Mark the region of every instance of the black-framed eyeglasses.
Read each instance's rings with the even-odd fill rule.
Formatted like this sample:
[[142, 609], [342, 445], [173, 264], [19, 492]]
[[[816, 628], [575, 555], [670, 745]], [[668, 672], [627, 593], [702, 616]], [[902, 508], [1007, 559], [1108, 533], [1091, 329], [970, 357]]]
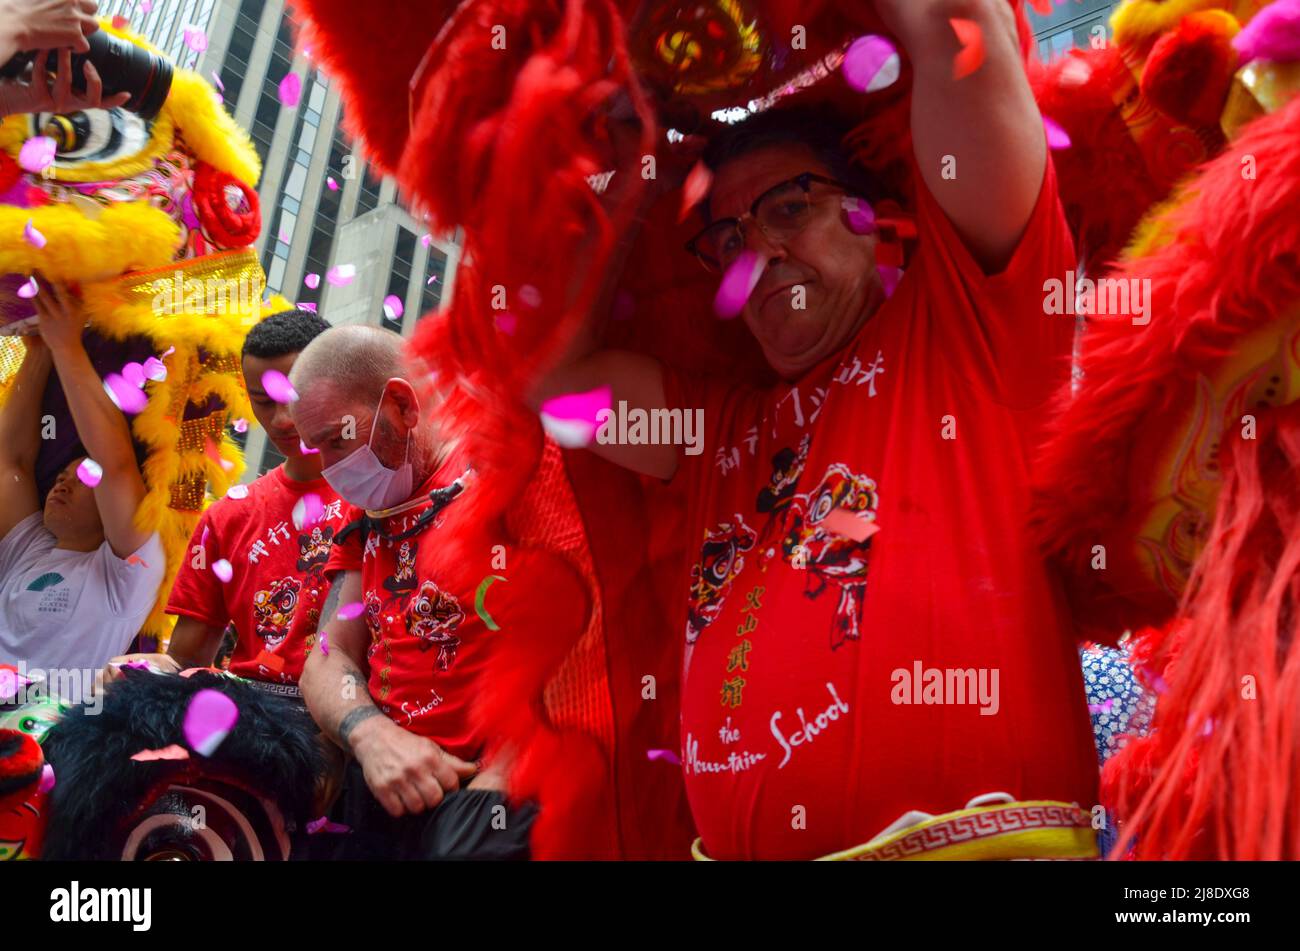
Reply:
[[808, 171], [771, 187], [758, 197], [744, 216], [718, 219], [711, 223], [686, 244], [686, 249], [700, 260], [710, 271], [721, 271], [730, 266], [746, 247], [744, 225], [746, 220], [753, 220], [761, 232], [771, 240], [780, 243], [790, 240], [803, 230], [811, 220], [813, 200], [811, 194], [812, 185], [819, 182], [849, 194], [849, 187], [832, 179]]

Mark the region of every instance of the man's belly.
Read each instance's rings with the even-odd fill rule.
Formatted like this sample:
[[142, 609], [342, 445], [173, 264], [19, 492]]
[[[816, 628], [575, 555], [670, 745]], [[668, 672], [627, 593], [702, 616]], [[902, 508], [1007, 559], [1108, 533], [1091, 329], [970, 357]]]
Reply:
[[1005, 657], [999, 666], [955, 661], [944, 668], [920, 659], [903, 660], [896, 646], [854, 643], [835, 653], [833, 670], [823, 664], [777, 663], [750, 666], [739, 704], [697, 653], [683, 689], [682, 761], [691, 808], [707, 854], [718, 859], [809, 859], [865, 843], [911, 809], [936, 814], [962, 809], [969, 800], [986, 793], [1004, 792], [1019, 800], [1052, 799], [1091, 807], [1096, 801], [1097, 766], [1077, 655], [1065, 642], [1038, 646], [1037, 655]]

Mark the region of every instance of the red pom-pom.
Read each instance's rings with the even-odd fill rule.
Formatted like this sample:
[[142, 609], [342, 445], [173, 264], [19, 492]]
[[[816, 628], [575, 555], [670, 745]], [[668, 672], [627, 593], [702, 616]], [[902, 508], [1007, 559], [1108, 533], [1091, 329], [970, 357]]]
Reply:
[[1150, 52], [1141, 81], [1142, 94], [1157, 108], [1176, 120], [1199, 126], [1217, 127], [1238, 63], [1238, 55], [1231, 42], [1238, 30], [1235, 19], [1222, 11], [1208, 11], [1183, 18], [1176, 27], [1157, 41]]
[[23, 172], [17, 162], [6, 153], [0, 152], [0, 194], [4, 193], [14, 186]]
[[204, 163], [200, 163], [195, 167], [194, 202], [203, 229], [217, 247], [224, 249], [234, 249], [246, 247], [254, 243], [260, 231], [261, 224], [260, 205], [256, 192], [241, 181]]

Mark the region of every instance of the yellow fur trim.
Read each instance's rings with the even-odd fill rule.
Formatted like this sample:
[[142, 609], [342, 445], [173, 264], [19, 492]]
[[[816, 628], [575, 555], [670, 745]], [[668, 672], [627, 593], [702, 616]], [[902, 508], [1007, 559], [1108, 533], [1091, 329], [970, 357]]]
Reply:
[[1194, 13], [1210, 10], [1221, 11], [1241, 25], [1247, 23], [1270, 0], [1127, 0], [1115, 12], [1110, 20], [1115, 43], [1126, 46], [1148, 46], [1164, 33], [1174, 28], [1182, 18]]
[[23, 240], [11, 240], [0, 244], [0, 273], [30, 274], [38, 270], [51, 280], [86, 284], [113, 278], [127, 271], [164, 266], [173, 260], [180, 243], [180, 228], [167, 214], [145, 203], [117, 203], [104, 208], [99, 218], [94, 221], [72, 206], [60, 204], [28, 209], [0, 205], [0, 234], [21, 235], [28, 220], [46, 237], [47, 245], [40, 250]]

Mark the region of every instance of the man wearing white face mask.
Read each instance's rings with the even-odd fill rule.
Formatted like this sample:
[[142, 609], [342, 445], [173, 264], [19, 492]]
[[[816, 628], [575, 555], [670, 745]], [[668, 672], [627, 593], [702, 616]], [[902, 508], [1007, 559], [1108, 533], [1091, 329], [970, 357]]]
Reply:
[[523, 548], [509, 554], [509, 594], [546, 587], [547, 599], [496, 596], [488, 623], [475, 606], [475, 592], [490, 573], [495, 539], [478, 526], [459, 528], [459, 551], [481, 553], [483, 558], [451, 557], [443, 523], [475, 488], [474, 474], [462, 452], [439, 439], [429, 400], [407, 381], [400, 336], [379, 328], [348, 326], [321, 333], [299, 356], [289, 377], [298, 395], [291, 413], [305, 444], [320, 450], [324, 477], [349, 505], [325, 568], [333, 583], [321, 609], [322, 649], [310, 653], [300, 682], [304, 700], [323, 731], [354, 757], [335, 816], [355, 832], [340, 840], [340, 858], [525, 857], [534, 810], [526, 805], [494, 824], [494, 806], [505, 805], [503, 772], [489, 738], [480, 734], [470, 711], [479, 690], [476, 680], [497, 640], [574, 611], [585, 617], [587, 593], [575, 573]]

